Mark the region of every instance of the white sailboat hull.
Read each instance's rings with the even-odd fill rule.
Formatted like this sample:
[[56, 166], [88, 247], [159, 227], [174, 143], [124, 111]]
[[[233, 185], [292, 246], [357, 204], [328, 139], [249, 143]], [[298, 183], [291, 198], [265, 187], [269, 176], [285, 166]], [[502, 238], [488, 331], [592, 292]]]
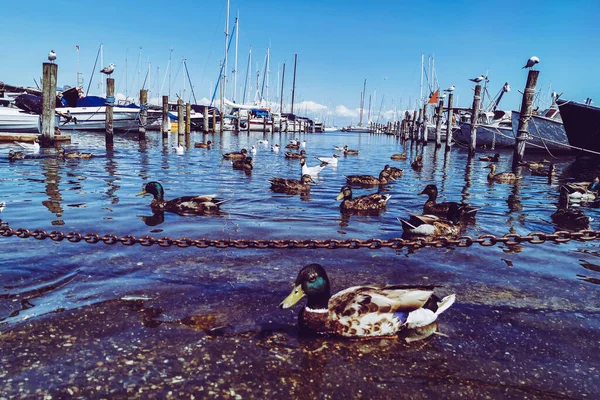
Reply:
[[23, 133], [39, 133], [40, 127], [40, 116], [36, 114], [31, 114], [16, 108], [6, 107], [0, 107], [0, 131], [6, 132]]

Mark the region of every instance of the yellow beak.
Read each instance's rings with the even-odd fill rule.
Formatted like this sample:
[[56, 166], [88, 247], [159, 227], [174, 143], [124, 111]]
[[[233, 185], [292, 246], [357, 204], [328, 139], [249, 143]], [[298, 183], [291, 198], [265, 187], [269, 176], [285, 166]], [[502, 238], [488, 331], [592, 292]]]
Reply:
[[136, 196], [140, 196], [148, 193], [144, 190], [146, 189], [143, 189], [142, 191], [137, 194], [136, 195]]
[[301, 285], [299, 285], [294, 287], [292, 291], [280, 304], [280, 308], [286, 309], [291, 307], [293, 306], [305, 296], [305, 294], [302, 289]]
[[336, 198], [336, 200], [342, 200], [344, 197], [344, 193], [342, 192], [340, 192]]

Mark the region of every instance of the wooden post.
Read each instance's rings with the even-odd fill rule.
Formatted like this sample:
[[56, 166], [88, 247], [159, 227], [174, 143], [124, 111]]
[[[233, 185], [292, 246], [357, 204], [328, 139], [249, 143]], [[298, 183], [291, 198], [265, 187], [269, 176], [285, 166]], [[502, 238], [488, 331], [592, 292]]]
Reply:
[[449, 93], [448, 98], [448, 105], [447, 109], [448, 111], [446, 137], [446, 143], [445, 150], [448, 151], [450, 150], [452, 143], [453, 116], [453, 93]]
[[177, 109], [178, 127], [177, 131], [178, 135], [178, 145], [182, 145], [183, 147], [184, 141], [185, 123], [184, 108], [184, 104], [182, 99], [178, 99], [177, 104]]
[[205, 106], [203, 112], [203, 132], [204, 134], [208, 133], [209, 129], [209, 124], [208, 111], [209, 107], [207, 106]]
[[186, 123], [185, 128], [185, 133], [186, 135], [190, 135], [191, 131], [191, 105], [190, 103], [186, 103], [185, 119]]
[[471, 115], [471, 131], [469, 151], [472, 155], [475, 151], [476, 147], [476, 139], [477, 121], [479, 116], [479, 112], [481, 96], [481, 89], [482, 89], [481, 85], [476, 85], [475, 90], [472, 108]]
[[215, 109], [213, 109], [212, 120], [212, 128], [213, 132], [216, 132], [216, 118], [217, 110]]
[[107, 147], [112, 147], [114, 143], [114, 139], [113, 120], [113, 109], [115, 100], [114, 97], [114, 78], [107, 78], [106, 83], [106, 101], [105, 124], [105, 141]]
[[422, 138], [424, 145], [427, 145], [428, 139], [428, 127], [427, 125], [428, 121], [426, 111], [427, 113], [427, 103], [425, 103], [423, 107], [422, 130], [423, 134], [423, 138]]
[[148, 90], [144, 89], [140, 89], [140, 124], [138, 132], [138, 141], [145, 141], [146, 126], [147, 122], [148, 104], [147, 95], [148, 97]]
[[444, 103], [443, 98], [439, 103], [437, 111], [436, 130], [435, 136], [436, 138], [436, 147], [441, 147], [441, 142], [442, 120], [442, 114]]
[[525, 140], [528, 135], [528, 128], [529, 120], [532, 114], [532, 105], [535, 94], [535, 90], [539, 74], [539, 71], [530, 69], [528, 75], [525, 89], [522, 100], [520, 112], [520, 116], [513, 158], [513, 168], [520, 163], [523, 159], [526, 144]]
[[248, 111], [247, 116], [247, 132], [249, 136], [251, 130], [250, 128], [250, 124], [251, 116], [250, 111]]
[[168, 105], [168, 96], [162, 96], [162, 137], [163, 139], [168, 138], [169, 126]]
[[223, 133], [224, 129], [224, 115], [223, 96], [223, 86], [225, 82], [224, 78], [225, 77], [221, 76], [220, 81], [220, 102], [220, 133]]
[[412, 125], [411, 127], [410, 138], [411, 140], [415, 140], [416, 138], [416, 132], [418, 124], [418, 113], [421, 111], [414, 110], [413, 113]]
[[421, 136], [421, 128], [423, 121], [423, 109], [419, 109], [418, 112], [418, 114], [416, 126], [416, 140], [418, 143], [421, 139], [420, 134]]
[[263, 134], [267, 133], [266, 132], [266, 125], [267, 117], [265, 117], [267, 116], [263, 117]]
[[42, 103], [43, 107], [42, 112], [40, 146], [45, 147], [50, 147], [54, 145], [55, 141], [54, 133], [55, 127], [55, 118], [56, 95], [57, 77], [58, 65], [54, 63], [43, 63], [43, 84]]

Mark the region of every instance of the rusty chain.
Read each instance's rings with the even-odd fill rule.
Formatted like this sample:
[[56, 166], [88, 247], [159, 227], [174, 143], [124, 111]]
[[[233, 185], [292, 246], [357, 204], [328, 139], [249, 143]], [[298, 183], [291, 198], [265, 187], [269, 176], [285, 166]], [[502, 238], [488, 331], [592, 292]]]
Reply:
[[50, 239], [54, 241], [60, 241], [67, 240], [72, 243], [78, 243], [82, 241], [92, 244], [101, 243], [113, 245], [119, 243], [126, 246], [138, 244], [146, 247], [156, 245], [163, 247], [177, 246], [183, 248], [191, 247], [204, 248], [212, 247], [223, 248], [282, 249], [300, 248], [305, 249], [336, 249], [340, 248], [355, 249], [363, 248], [374, 249], [386, 248], [399, 249], [404, 248], [415, 249], [427, 247], [441, 248], [458, 247], [469, 247], [475, 244], [487, 247], [502, 244], [509, 246], [519, 245], [524, 243], [539, 244], [549, 241], [556, 243], [565, 243], [572, 240], [581, 241], [588, 241], [600, 238], [600, 231], [590, 230], [582, 230], [577, 232], [559, 231], [549, 234], [541, 232], [533, 232], [523, 236], [518, 234], [512, 233], [500, 237], [490, 234], [485, 234], [475, 238], [469, 236], [413, 239], [394, 238], [385, 240], [379, 239], [325, 239], [321, 240], [309, 239], [296, 240], [288, 239], [269, 239], [259, 240], [237, 239], [180, 238], [176, 239], [168, 237], [157, 238], [150, 236], [143, 236], [138, 238], [132, 235], [119, 236], [112, 234], [101, 235], [94, 233], [84, 235], [77, 232], [64, 233], [59, 231], [47, 232], [41, 229], [31, 230], [23, 228], [14, 229], [3, 225], [0, 229], [0, 235], [6, 237], [16, 236], [20, 238], [27, 238], [32, 237], [38, 240]]

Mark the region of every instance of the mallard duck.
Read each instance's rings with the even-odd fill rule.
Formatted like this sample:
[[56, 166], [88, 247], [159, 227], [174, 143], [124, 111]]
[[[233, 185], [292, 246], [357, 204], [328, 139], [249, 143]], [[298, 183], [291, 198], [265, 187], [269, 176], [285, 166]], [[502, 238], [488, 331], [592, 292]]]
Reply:
[[300, 159], [306, 156], [306, 151], [301, 149], [299, 153], [293, 152], [286, 152], [285, 154], [285, 158]]
[[241, 159], [245, 158], [248, 153], [248, 151], [244, 148], [243, 148], [239, 151], [241, 152], [235, 152], [227, 153], [223, 154], [223, 158], [232, 160], [233, 159]]
[[333, 154], [332, 157], [314, 157], [322, 163], [326, 163], [331, 166], [337, 166], [338, 164], [338, 158], [337, 154]]
[[490, 164], [483, 168], [488, 168], [491, 170], [487, 176], [488, 181], [505, 182], [514, 182], [521, 179], [522, 177], [515, 174], [511, 172], [502, 172], [495, 175], [496, 168], [497, 168], [495, 164]]
[[411, 163], [411, 167], [414, 169], [419, 169], [423, 167], [423, 163], [422, 158], [424, 158], [420, 155], [419, 155], [415, 157], [415, 158]]
[[434, 323], [439, 315], [449, 308], [455, 301], [455, 295], [451, 294], [440, 300], [433, 292], [432, 287], [413, 287], [397, 285], [375, 285], [350, 287], [331, 296], [330, 289], [330, 282], [324, 268], [319, 264], [310, 264], [300, 270], [291, 292], [280, 304], [280, 308], [287, 309], [293, 306], [304, 297], [307, 297], [307, 303], [298, 316], [298, 322], [301, 329], [312, 333], [329, 334], [350, 338], [376, 338], [396, 336], [402, 330], [424, 327]]
[[500, 158], [500, 154], [498, 153], [497, 153], [492, 156], [488, 155], [479, 157], [480, 162], [481, 161], [494, 162], [498, 162]]
[[363, 213], [378, 213], [384, 209], [388, 201], [392, 195], [375, 193], [361, 196], [353, 198], [352, 190], [350, 186], [343, 186], [336, 200], [342, 200], [340, 207], [340, 211], [348, 213], [354, 212]]
[[556, 175], [556, 169], [555, 165], [552, 163], [547, 167], [549, 168], [541, 167], [533, 168], [529, 168], [532, 175], [539, 176], [541, 176], [552, 177]]
[[598, 192], [600, 188], [600, 178], [596, 177], [592, 182], [573, 182], [562, 185], [559, 190], [560, 195], [559, 200], [562, 205], [567, 205], [574, 202], [575, 204], [592, 202], [596, 200], [598, 196]]
[[33, 142], [34, 143], [20, 142], [15, 141], [13, 142], [22, 148], [30, 152], [37, 153], [41, 152], [40, 151], [40, 146], [39, 141], [36, 137]]
[[184, 196], [169, 200], [164, 200], [164, 190], [162, 185], [158, 182], [153, 181], [145, 184], [141, 192], [138, 193], [137, 196], [148, 194], [152, 194], [154, 197], [150, 205], [154, 211], [166, 211], [176, 213], [182, 215], [196, 215], [210, 213], [218, 213], [220, 206], [224, 201], [215, 199], [217, 195], [189, 196]]
[[209, 140], [206, 143], [202, 142], [196, 142], [194, 145], [195, 148], [201, 148], [210, 149], [213, 141]]
[[377, 178], [371, 175], [354, 175], [346, 176], [346, 182], [351, 185], [366, 186], [385, 185], [388, 183], [388, 179], [394, 181], [396, 180], [390, 176], [391, 169], [389, 165], [386, 165], [383, 170], [379, 173], [379, 177]]
[[359, 150], [355, 150], [349, 149], [347, 145], [345, 145], [344, 148], [344, 154], [347, 155], [357, 155], [359, 154]]
[[551, 216], [552, 221], [558, 226], [565, 229], [572, 230], [577, 230], [588, 229], [591, 219], [584, 214], [581, 210], [564, 207], [561, 207], [554, 213]]
[[274, 178], [267, 180], [271, 185], [271, 190], [275, 192], [293, 194], [306, 193], [310, 192], [311, 186], [309, 183], [315, 183], [311, 176], [307, 174], [303, 174], [300, 180], [292, 179], [278, 178]]
[[253, 169], [253, 158], [251, 157], [245, 157], [244, 159], [232, 160], [232, 165], [233, 169], [238, 169], [242, 170], [249, 171]]
[[437, 203], [438, 191], [437, 186], [433, 184], [428, 184], [418, 195], [428, 194], [428, 199], [425, 203], [423, 209], [423, 214], [434, 215], [449, 219], [448, 217], [452, 207], [456, 207], [456, 213], [457, 217], [466, 219], [470, 218], [474, 218], [476, 213], [479, 209], [474, 208], [467, 204], [460, 204], [456, 202], [447, 202]]
[[93, 153], [77, 152], [79, 151], [69, 152], [67, 153], [64, 148], [60, 147], [57, 151], [58, 155], [59, 158], [64, 159], [89, 159], [93, 157]]
[[9, 150], [8, 156], [8, 160], [10, 161], [21, 160], [25, 158], [25, 154], [23, 152], [19, 151]]
[[398, 168], [396, 167], [390, 166], [389, 169], [390, 176], [391, 178], [395, 178], [402, 177], [403, 175], [403, 169]]
[[407, 154], [405, 151], [404, 153], [400, 153], [394, 154], [390, 157], [392, 160], [406, 160], [407, 158]]
[[306, 164], [306, 159], [301, 157], [300, 162], [302, 169], [302, 175], [309, 174], [307, 175], [315, 176], [319, 174], [327, 165], [327, 163], [321, 163], [321, 164], [310, 167]]
[[546, 163], [549, 163], [549, 161], [550, 160], [542, 159], [538, 161], [521, 161], [520, 160], [519, 165], [528, 167], [529, 168], [535, 168], [544, 167]]
[[290, 149], [296, 149], [296, 150], [300, 148], [300, 144], [298, 143], [290, 143], [286, 145], [285, 148]]
[[[409, 221], [399, 218], [398, 219], [402, 225], [404, 236], [409, 237], [434, 237], [445, 236], [450, 237], [459, 235], [461, 230], [460, 224], [456, 220], [456, 216], [454, 222], [434, 215], [411, 215]], [[454, 209], [457, 206], [453, 206]]]

